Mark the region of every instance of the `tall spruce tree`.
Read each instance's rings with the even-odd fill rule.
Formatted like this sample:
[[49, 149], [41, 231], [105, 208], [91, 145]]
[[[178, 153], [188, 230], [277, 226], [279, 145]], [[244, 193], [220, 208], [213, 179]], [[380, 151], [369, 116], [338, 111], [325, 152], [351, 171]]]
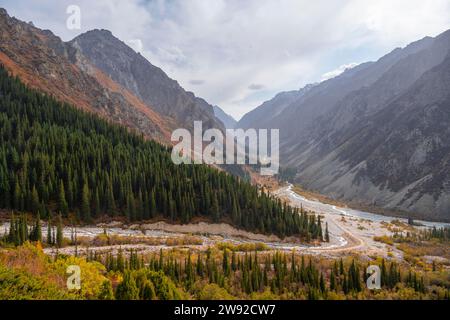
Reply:
[[56, 244], [58, 248], [61, 248], [63, 245], [63, 227], [61, 215], [58, 216], [58, 217], [56, 229]]

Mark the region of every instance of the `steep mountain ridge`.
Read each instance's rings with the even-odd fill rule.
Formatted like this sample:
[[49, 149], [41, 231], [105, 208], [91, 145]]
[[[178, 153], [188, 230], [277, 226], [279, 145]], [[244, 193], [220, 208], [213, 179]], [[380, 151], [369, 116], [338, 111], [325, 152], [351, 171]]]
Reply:
[[175, 119], [179, 125], [191, 129], [194, 121], [203, 121], [204, 128], [216, 128], [223, 129], [223, 125], [214, 115], [213, 107], [204, 100], [195, 96], [193, 93], [185, 91], [176, 81], [170, 78], [159, 68], [153, 65], [140, 54], [136, 52], [120, 40], [113, 36], [111, 32], [106, 30], [92, 30], [78, 36], [69, 43], [77, 49], [97, 67], [115, 81], [129, 90], [147, 104], [152, 106], [158, 113]]
[[[307, 91], [299, 90], [297, 96], [292, 97], [292, 101], [288, 101], [287, 107], [281, 103], [284, 112], [279, 112], [273, 113], [273, 108], [268, 108], [266, 112], [262, 112], [266, 105], [273, 103], [276, 108], [278, 104], [276, 100], [279, 99], [280, 95], [258, 107], [246, 114], [237, 125], [237, 127], [248, 128], [248, 127], [259, 128], [281, 128], [280, 132], [282, 143], [287, 141], [291, 137], [297, 137], [303, 135], [310, 129], [309, 126], [319, 117], [325, 114], [333, 108], [335, 104], [348, 94], [359, 89], [370, 85], [379, 79], [387, 70], [404, 57], [419, 51], [428, 46], [433, 42], [432, 38], [427, 37], [423, 39], [415, 42], [402, 49], [398, 48], [381, 58], [375, 62], [366, 62], [348, 70], [336, 77], [320, 83], [306, 86]], [[253, 121], [248, 121], [248, 119], [261, 112], [263, 113]], [[288, 121], [296, 121], [296, 126], [285, 126]], [[267, 119], [260, 125], [261, 118]]]
[[3, 8], [0, 12], [0, 62], [6, 66], [10, 72], [18, 76], [29, 85], [85, 110], [97, 113], [112, 121], [123, 124], [134, 130], [140, 131], [146, 136], [162, 142], [168, 142], [170, 138], [170, 130], [174, 125], [174, 121], [168, 117], [161, 116], [150, 107], [134, 96], [127, 90], [110, 79], [92, 64], [78, 51], [47, 30], [41, 30], [31, 25], [9, 16]]
[[[297, 146], [302, 150], [308, 150], [312, 146], [316, 146], [319, 152], [307, 152], [313, 155], [322, 157], [325, 150], [329, 152], [347, 138], [339, 134], [345, 131], [347, 126], [353, 126], [363, 117], [376, 113], [388, 103], [406, 90], [428, 70], [442, 62], [450, 49], [450, 32], [442, 35], [437, 40], [426, 38], [407, 47], [420, 50], [411, 50], [388, 69], [373, 83], [351, 92], [333, 105], [329, 111], [308, 124], [306, 140], [287, 139], [286, 143], [293, 146]], [[289, 164], [299, 163], [299, 158], [292, 154], [285, 163]], [[307, 162], [304, 156], [300, 162]], [[310, 164], [318, 159], [311, 159]]]
[[[361, 118], [357, 126], [347, 128], [348, 132], [341, 134], [342, 140], [336, 144], [340, 146], [323, 156], [336, 155], [336, 160], [322, 163], [321, 171], [335, 170], [335, 175], [327, 177], [314, 170], [306, 169], [302, 174], [305, 179], [311, 178], [311, 185], [339, 198], [362, 201], [370, 199], [372, 204], [421, 213], [427, 213], [425, 217], [437, 219], [447, 219], [450, 211], [450, 138], [450, 116], [448, 109], [450, 102], [449, 86], [450, 82], [450, 54], [444, 61], [425, 73], [405, 92], [374, 115]], [[352, 187], [345, 186], [350, 179]], [[316, 175], [322, 177], [321, 181], [315, 179]], [[341, 168], [340, 172], [335, 168]]]

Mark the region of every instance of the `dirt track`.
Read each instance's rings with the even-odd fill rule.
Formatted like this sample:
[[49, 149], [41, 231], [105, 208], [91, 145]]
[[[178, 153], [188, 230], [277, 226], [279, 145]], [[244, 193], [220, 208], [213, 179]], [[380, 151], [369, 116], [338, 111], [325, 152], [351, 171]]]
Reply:
[[354, 252], [364, 255], [386, 256], [389, 251], [393, 255], [400, 259], [403, 254], [394, 248], [382, 243], [377, 242], [373, 240], [374, 236], [390, 235], [391, 233], [385, 226], [382, 221], [373, 221], [356, 217], [352, 217], [344, 208], [338, 208], [335, 206], [321, 203], [316, 200], [307, 199], [296, 193], [292, 189], [292, 184], [276, 190], [273, 194], [287, 201], [293, 206], [302, 207], [322, 215], [324, 223], [328, 223], [330, 238], [330, 244], [325, 244], [320, 247], [307, 250], [312, 253], [327, 255], [337, 255]]

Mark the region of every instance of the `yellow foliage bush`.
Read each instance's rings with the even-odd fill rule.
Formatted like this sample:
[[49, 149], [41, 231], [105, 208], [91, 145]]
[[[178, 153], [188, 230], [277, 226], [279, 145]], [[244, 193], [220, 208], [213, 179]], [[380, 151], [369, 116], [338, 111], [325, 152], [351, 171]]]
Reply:
[[55, 271], [63, 277], [67, 277], [66, 271], [68, 266], [73, 265], [79, 266], [81, 270], [81, 290], [75, 293], [81, 297], [89, 299], [93, 299], [97, 298], [100, 293], [103, 281], [109, 281], [104, 275], [106, 271], [105, 267], [101, 264], [97, 262], [88, 262], [83, 258], [75, 257], [73, 256], [59, 257], [53, 264]]

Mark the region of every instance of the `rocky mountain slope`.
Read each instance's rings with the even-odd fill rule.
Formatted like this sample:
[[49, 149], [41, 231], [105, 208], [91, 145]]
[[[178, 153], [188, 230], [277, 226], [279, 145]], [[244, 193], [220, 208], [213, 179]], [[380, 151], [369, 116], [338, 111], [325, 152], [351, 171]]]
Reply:
[[203, 121], [203, 128], [216, 128], [223, 129], [223, 125], [214, 115], [213, 107], [204, 100], [195, 96], [193, 93], [185, 91], [176, 81], [170, 78], [159, 68], [153, 65], [141, 55], [137, 53], [123, 42], [112, 35], [111, 31], [103, 30], [93, 30], [78, 36], [69, 43], [77, 49], [91, 62], [113, 80], [131, 92], [145, 103], [151, 106], [160, 114], [175, 119], [178, 125], [185, 128], [193, 128], [193, 121]]
[[127, 126], [132, 129], [142, 133], [146, 136], [164, 143], [170, 143], [171, 131], [179, 127], [191, 129], [195, 120], [203, 121], [203, 127], [224, 129], [223, 123], [215, 117], [213, 107], [204, 100], [185, 90], [174, 80], [169, 78], [162, 70], [156, 67], [106, 30], [93, 30], [81, 35], [69, 42], [64, 42], [48, 30], [42, 30], [8, 15], [7, 11], [0, 8], [0, 61], [9, 71], [18, 76], [27, 84], [52, 95], [61, 100], [98, 114], [110, 120]]
[[[449, 74], [450, 30], [435, 38], [425, 38], [402, 49], [397, 49], [377, 61], [360, 65], [333, 79], [320, 83], [303, 94], [297, 94], [287, 106], [285, 102], [277, 103], [281, 95], [264, 104], [243, 118], [237, 126], [268, 128], [280, 128], [281, 158], [282, 165], [298, 168], [297, 182], [335, 198], [397, 210], [408, 211], [411, 216], [450, 220], [450, 162], [449, 135], [450, 119], [448, 115], [450, 106], [449, 91]], [[266, 119], [261, 123], [257, 117]]]
[[142, 133], [148, 137], [164, 142], [170, 141], [170, 129], [175, 126], [174, 120], [159, 114], [150, 106], [137, 97], [129, 90], [114, 81], [88, 61], [80, 52], [48, 30], [41, 30], [31, 25], [9, 16], [5, 9], [0, 9], [0, 61], [9, 71], [18, 76], [28, 85], [41, 90], [77, 107], [94, 112], [110, 120], [127, 126]]

